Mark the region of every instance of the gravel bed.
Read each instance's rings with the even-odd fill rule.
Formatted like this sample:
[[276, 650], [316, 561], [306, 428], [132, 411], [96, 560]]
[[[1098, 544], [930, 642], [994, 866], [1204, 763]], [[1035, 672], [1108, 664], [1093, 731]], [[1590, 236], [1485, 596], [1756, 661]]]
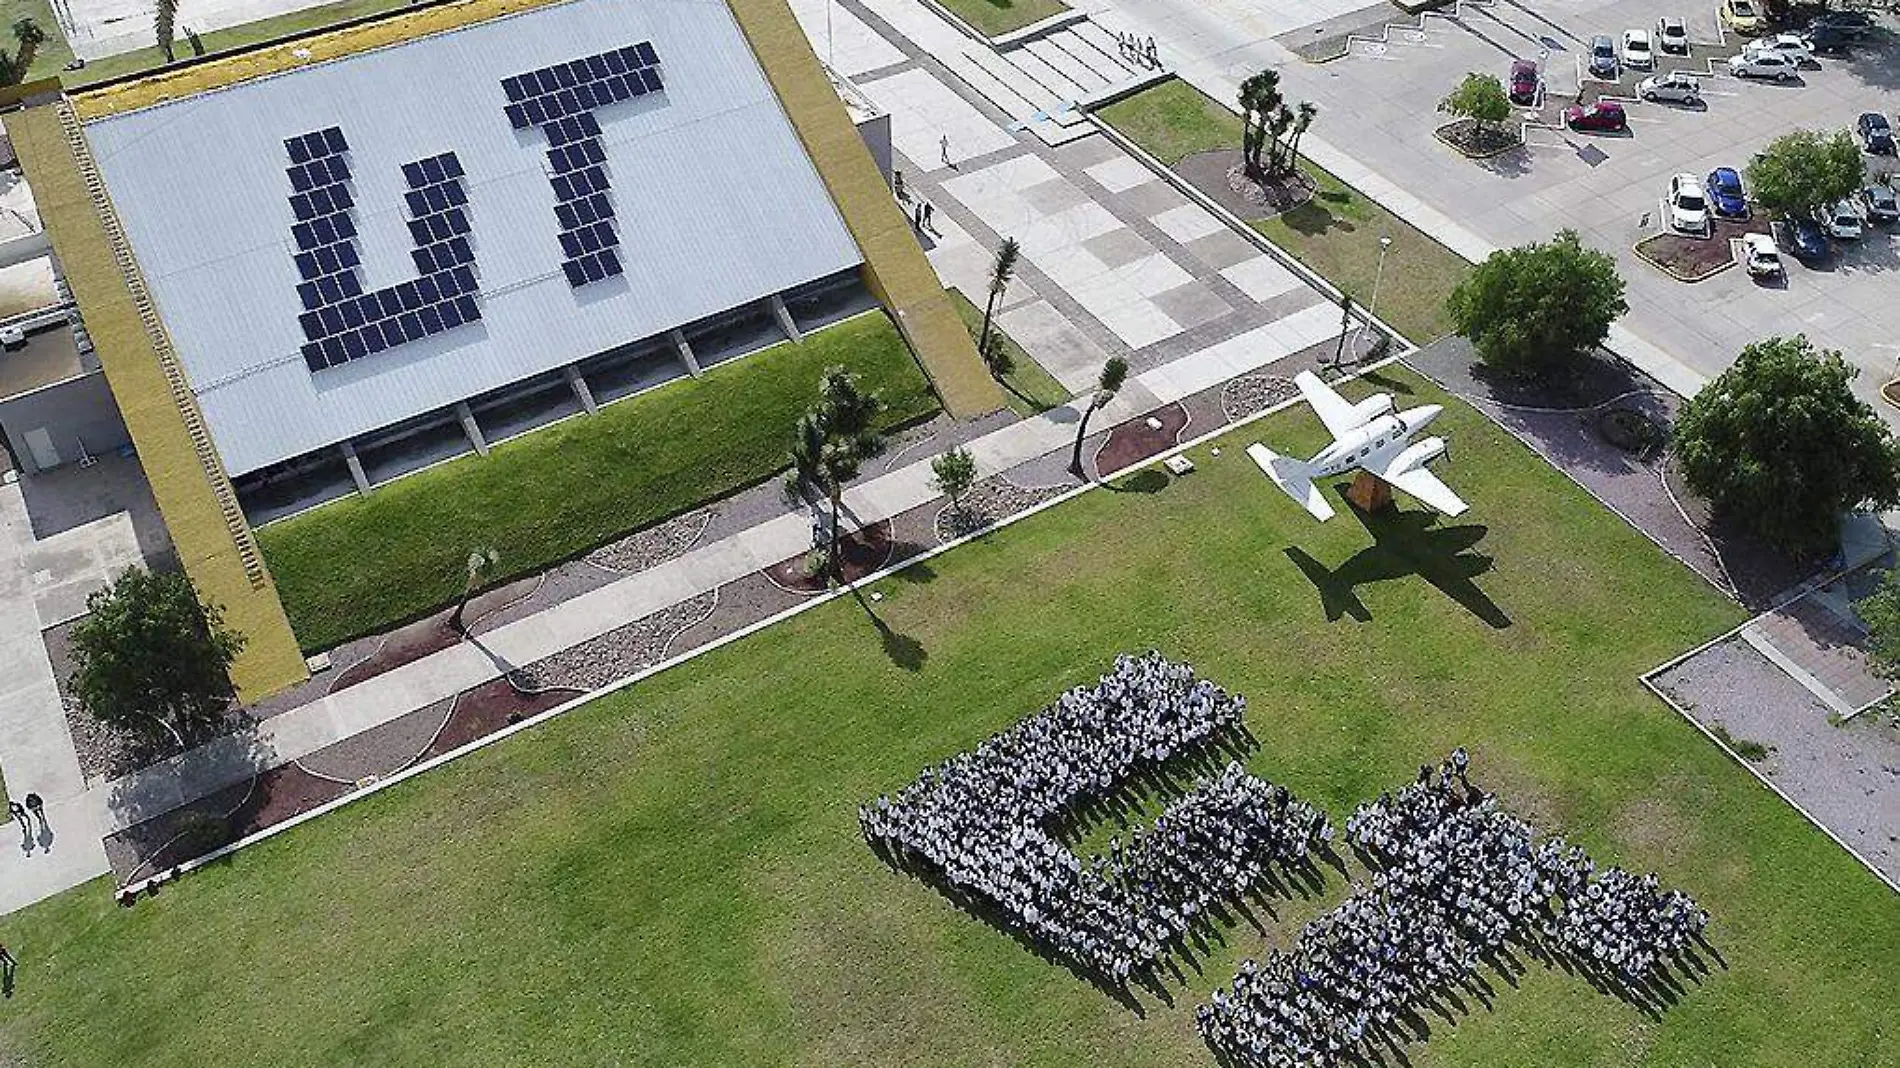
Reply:
[[1039, 488], [1027, 488], [1016, 484], [1005, 475], [997, 475], [980, 481], [964, 494], [959, 507], [945, 503], [938, 511], [933, 521], [934, 534], [940, 544], [974, 532], [1017, 513], [1023, 512], [1066, 491], [1066, 486], [1047, 486]]
[[1222, 387], [1221, 408], [1229, 422], [1237, 422], [1300, 395], [1298, 389], [1290, 378], [1272, 374], [1250, 374], [1231, 380]]
[[700, 594], [517, 670], [512, 677], [517, 685], [530, 689], [568, 688], [594, 690], [665, 659], [675, 638], [688, 628], [708, 617], [718, 602], [718, 591]]
[[366, 779], [386, 777], [410, 765], [426, 750], [453, 710], [455, 700], [451, 698], [437, 702], [345, 739], [305, 756], [294, 762], [302, 770], [318, 777], [354, 784]]
[[1766, 758], [1753, 765], [1890, 878], [1900, 879], [1900, 737], [1873, 718], [1871, 712], [1836, 726], [1827, 707], [1739, 636], [1718, 644], [1655, 678], [1656, 685], [1712, 732], [1719, 728], [1738, 742], [1756, 742], [1771, 748]]
[[583, 558], [598, 567], [624, 574], [638, 573], [682, 555], [696, 543], [710, 525], [713, 513], [710, 508], [702, 508], [676, 517], [596, 549]]

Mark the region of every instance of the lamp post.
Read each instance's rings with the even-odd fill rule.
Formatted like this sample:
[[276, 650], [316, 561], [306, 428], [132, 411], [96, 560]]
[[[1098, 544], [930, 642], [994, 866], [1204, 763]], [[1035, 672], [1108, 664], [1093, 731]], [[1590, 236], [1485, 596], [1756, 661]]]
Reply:
[[1382, 280], [1383, 268], [1392, 240], [1389, 236], [1381, 236], [1379, 240], [1381, 252], [1375, 270], [1375, 280], [1370, 302], [1367, 307], [1366, 316], [1354, 333], [1354, 363], [1358, 362], [1357, 342], [1365, 327], [1376, 315], [1377, 302]]

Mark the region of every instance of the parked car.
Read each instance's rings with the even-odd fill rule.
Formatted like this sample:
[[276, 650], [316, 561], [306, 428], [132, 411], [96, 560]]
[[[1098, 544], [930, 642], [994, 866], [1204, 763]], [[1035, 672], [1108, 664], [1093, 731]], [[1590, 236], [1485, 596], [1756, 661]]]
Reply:
[[1528, 106], [1536, 104], [1540, 79], [1537, 61], [1526, 59], [1516, 59], [1511, 65], [1508, 82], [1508, 92], [1510, 100], [1514, 103]]
[[1639, 29], [1633, 29], [1623, 32], [1621, 60], [1624, 67], [1642, 70], [1652, 70], [1654, 66], [1654, 55], [1652, 41], [1648, 31]]
[[1843, 53], [1857, 38], [1852, 35], [1824, 27], [1809, 30], [1806, 35], [1816, 53]]
[[1858, 119], [1857, 128], [1866, 152], [1874, 154], [1895, 154], [1896, 148], [1892, 129], [1886, 117], [1882, 113], [1871, 112], [1862, 114]]
[[1865, 37], [1875, 28], [1875, 22], [1869, 15], [1856, 11], [1828, 11], [1814, 18], [1807, 27], [1808, 33], [1815, 36], [1826, 34], [1847, 40], [1857, 40]]
[[1799, 66], [1812, 61], [1814, 54], [1814, 45], [1810, 39], [1801, 35], [1789, 33], [1782, 33], [1750, 42], [1743, 51], [1749, 53], [1773, 52], [1785, 56]]
[[1690, 48], [1685, 23], [1679, 18], [1666, 16], [1658, 20], [1656, 31], [1656, 40], [1659, 51], [1664, 54], [1689, 55]]
[[1830, 246], [1826, 236], [1817, 222], [1809, 219], [1796, 219], [1784, 222], [1776, 222], [1772, 228], [1776, 237], [1778, 246], [1802, 260], [1814, 260], [1822, 258], [1828, 254]]
[[1587, 106], [1573, 105], [1565, 109], [1563, 116], [1566, 125], [1573, 130], [1593, 132], [1620, 132], [1628, 129], [1627, 117], [1621, 105], [1613, 102], [1600, 101]]
[[1823, 226], [1829, 237], [1838, 240], [1855, 240], [1861, 238], [1863, 231], [1863, 221], [1852, 200], [1844, 199], [1824, 210], [1822, 217]]
[[1862, 208], [1868, 221], [1883, 223], [1900, 222], [1900, 198], [1889, 184], [1875, 182], [1870, 184], [1862, 191], [1861, 198]]
[[1637, 85], [1638, 95], [1644, 100], [1654, 102], [1674, 102], [1693, 106], [1701, 104], [1700, 83], [1695, 76], [1682, 72], [1655, 75], [1645, 79]]
[[1749, 217], [1750, 211], [1741, 177], [1735, 168], [1719, 166], [1708, 175], [1705, 185], [1713, 212], [1719, 217], [1741, 219]]
[[1750, 233], [1742, 236], [1742, 259], [1747, 273], [1754, 277], [1770, 277], [1782, 275], [1784, 270], [1775, 242], [1769, 235]]
[[1745, 52], [1729, 59], [1729, 71], [1733, 76], [1745, 78], [1765, 78], [1780, 82], [1787, 82], [1797, 76], [1796, 63], [1786, 56], [1773, 52]]
[[1598, 35], [1593, 38], [1590, 47], [1589, 70], [1591, 74], [1606, 78], [1615, 78], [1618, 72], [1618, 56], [1615, 43], [1608, 35]]
[[1746, 35], [1762, 32], [1766, 27], [1765, 19], [1759, 7], [1751, 0], [1723, 0], [1720, 10], [1720, 16], [1723, 22], [1730, 30]]
[[1693, 174], [1674, 175], [1670, 181], [1667, 202], [1670, 228], [1683, 232], [1699, 234], [1708, 232], [1710, 225], [1708, 205], [1700, 184]]

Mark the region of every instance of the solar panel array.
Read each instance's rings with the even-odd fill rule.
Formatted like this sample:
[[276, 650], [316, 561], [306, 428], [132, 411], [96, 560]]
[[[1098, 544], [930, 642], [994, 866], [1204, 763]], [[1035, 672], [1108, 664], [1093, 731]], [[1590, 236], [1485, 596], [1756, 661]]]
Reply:
[[540, 128], [549, 141], [548, 159], [556, 198], [564, 272], [570, 285], [576, 288], [623, 272], [615, 250], [621, 243], [612, 223], [614, 213], [596, 109], [663, 90], [657, 54], [649, 41], [503, 79], [504, 111], [513, 129]]
[[298, 318], [306, 339], [300, 350], [311, 372], [346, 363], [480, 319], [461, 163], [452, 152], [403, 165], [417, 279], [369, 292], [362, 288], [347, 159], [348, 145], [339, 127], [286, 139], [296, 249], [294, 257], [301, 280], [296, 288], [303, 311]]

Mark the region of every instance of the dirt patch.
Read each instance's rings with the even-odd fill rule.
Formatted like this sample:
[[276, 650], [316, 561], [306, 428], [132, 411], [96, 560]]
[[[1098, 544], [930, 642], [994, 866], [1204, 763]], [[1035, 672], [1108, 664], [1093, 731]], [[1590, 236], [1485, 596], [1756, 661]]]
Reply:
[[394, 774], [417, 761], [447, 721], [454, 703], [453, 699], [444, 699], [352, 736], [298, 759], [295, 763], [303, 770], [316, 776], [355, 785]]
[[1474, 119], [1462, 118], [1440, 127], [1434, 132], [1437, 138], [1465, 156], [1475, 159], [1487, 159], [1521, 147], [1523, 143], [1521, 135], [1513, 129], [1486, 123], [1481, 123]]
[[1311, 179], [1302, 173], [1266, 177], [1246, 174], [1242, 152], [1236, 149], [1221, 149], [1193, 154], [1183, 159], [1171, 169], [1234, 215], [1246, 221], [1270, 218], [1312, 200], [1315, 187]]
[[[894, 543], [893, 526], [890, 520], [883, 520], [840, 537], [839, 555], [844, 582], [854, 582], [884, 567], [891, 560]], [[809, 565], [810, 554], [800, 554], [772, 565], [763, 571], [774, 583], [787, 590], [805, 594], [823, 593], [829, 588], [833, 575], [826, 573], [812, 574]]]
[[456, 697], [453, 712], [418, 761], [431, 759], [492, 734], [508, 726], [556, 707], [580, 695], [582, 691], [560, 688], [531, 692], [519, 690], [504, 677], [463, 692]]
[[1645, 238], [1633, 247], [1638, 256], [1677, 280], [1692, 283], [1704, 280], [1737, 264], [1731, 241], [1745, 234], [1769, 232], [1767, 223], [1756, 220], [1715, 219], [1709, 236], [1703, 237], [1668, 231]]
[[1105, 474], [1121, 471], [1165, 451], [1178, 443], [1189, 422], [1187, 410], [1177, 402], [1153, 410], [1114, 428], [1095, 456], [1096, 471]]
[[125, 883], [159, 873], [349, 793], [354, 787], [312, 775], [292, 765], [280, 767], [107, 837], [104, 843], [118, 881]]
[[717, 592], [708, 590], [514, 671], [510, 678], [525, 689], [566, 688], [577, 692], [596, 689], [662, 661], [671, 653], [677, 635], [709, 617], [717, 603]]
[[1630, 866], [1651, 869], [1666, 869], [1674, 860], [1699, 847], [1696, 825], [1672, 798], [1687, 793], [1687, 784], [1663, 784], [1664, 796], [1637, 798], [1626, 803], [1613, 814], [1608, 830], [1625, 854], [1622, 860]]

